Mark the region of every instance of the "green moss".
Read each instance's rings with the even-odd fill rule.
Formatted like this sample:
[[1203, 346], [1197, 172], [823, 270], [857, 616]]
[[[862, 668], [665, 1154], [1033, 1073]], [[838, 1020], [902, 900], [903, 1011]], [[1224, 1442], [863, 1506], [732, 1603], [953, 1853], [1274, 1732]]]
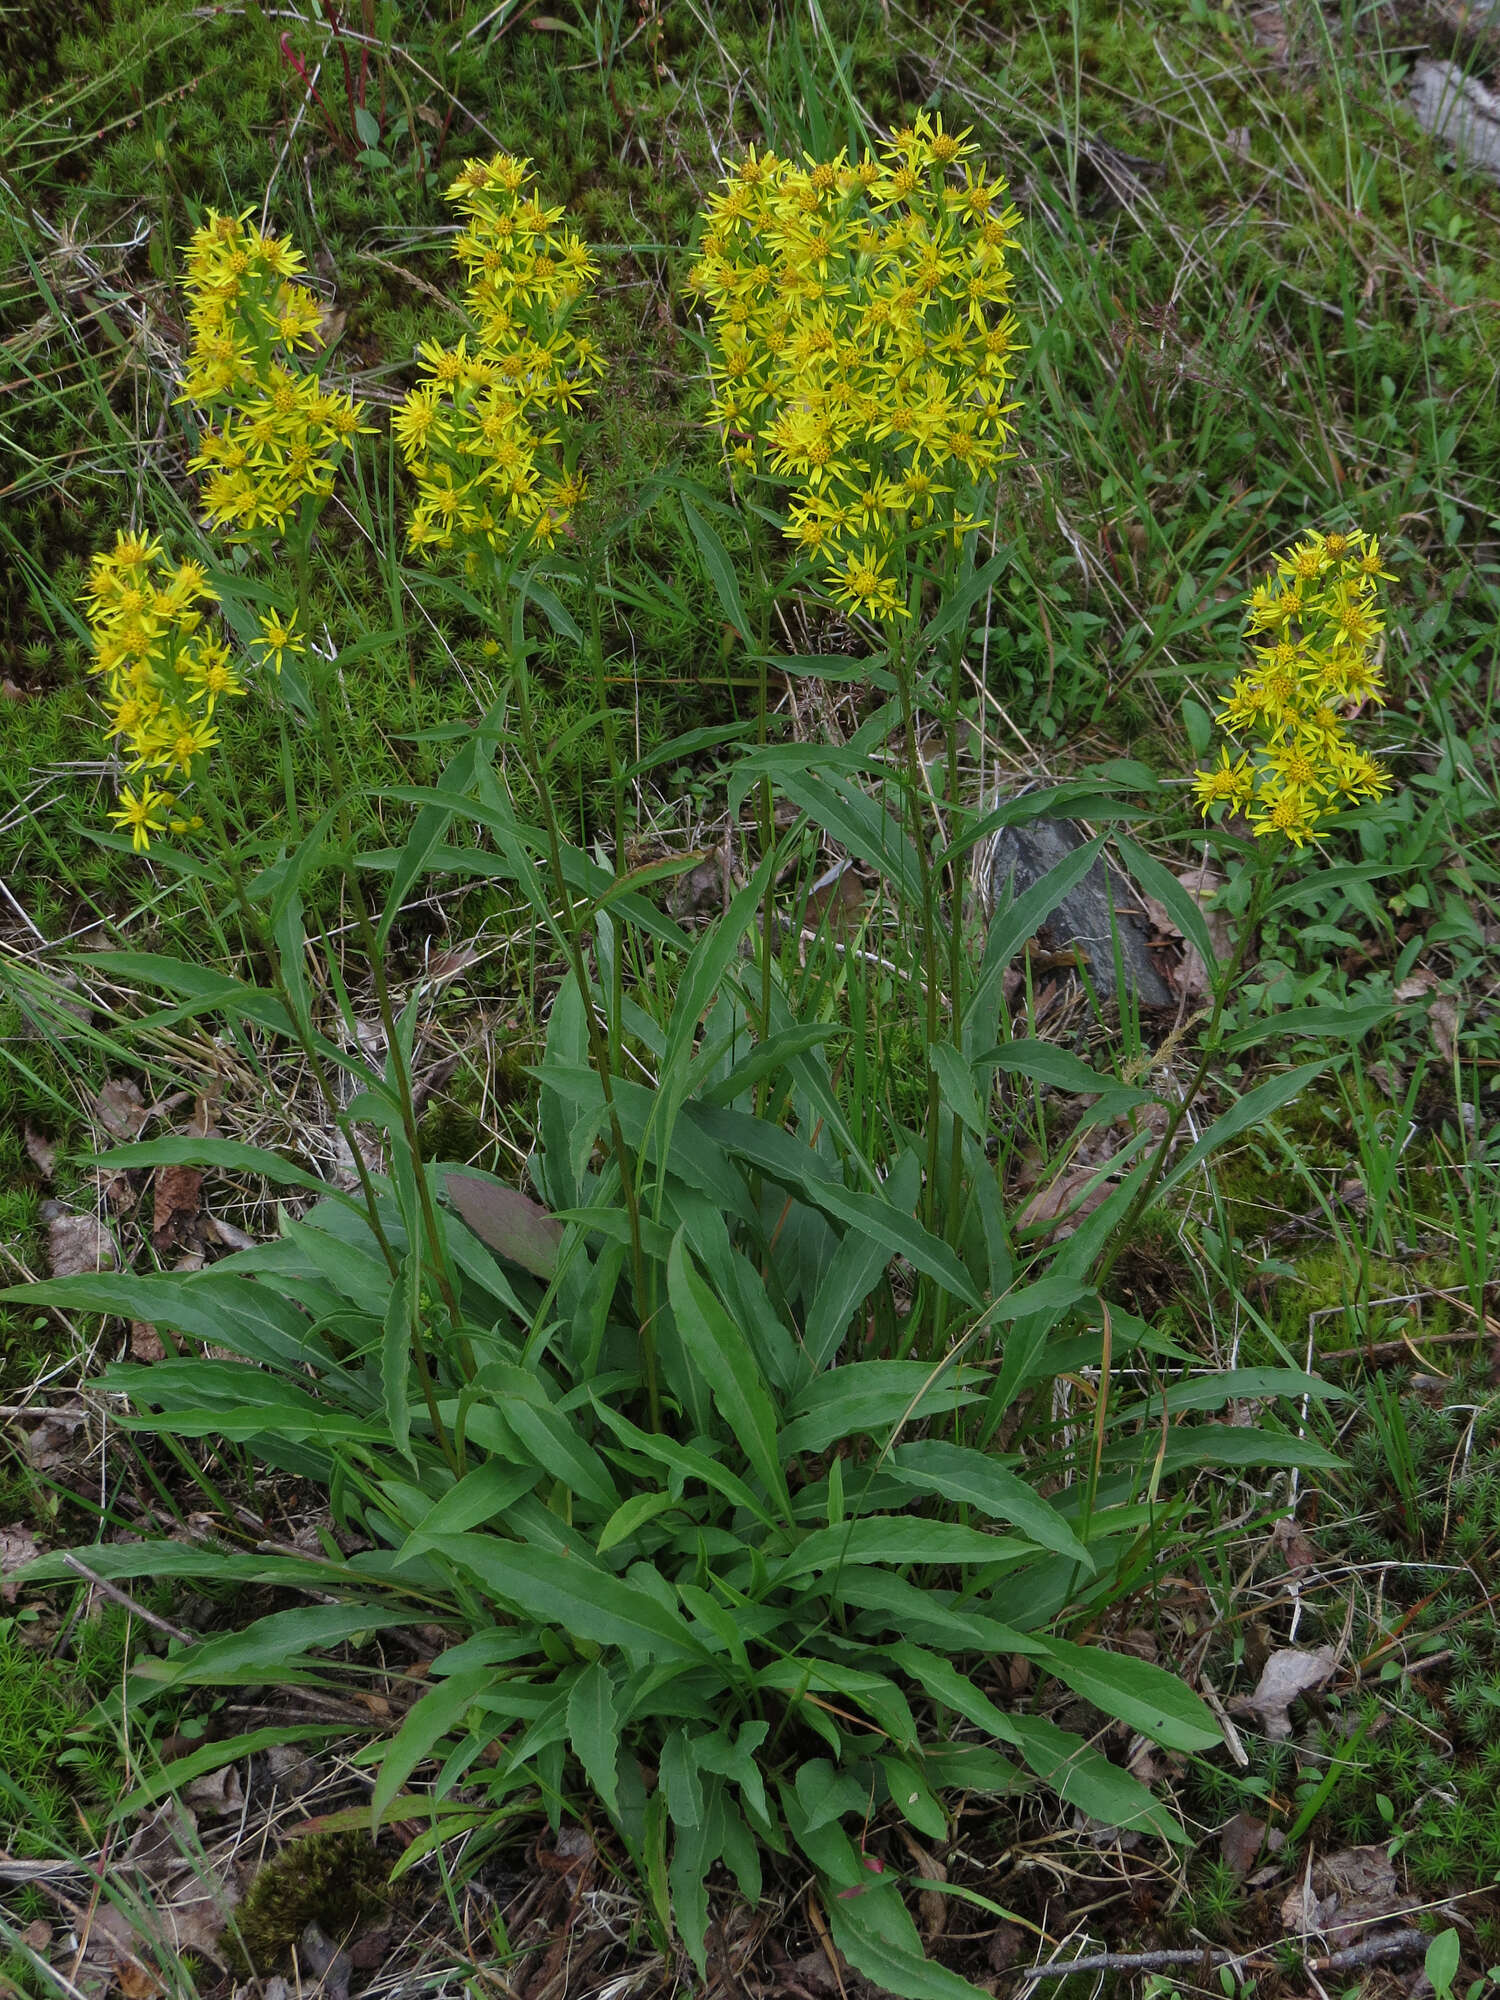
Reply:
[[289, 1967], [294, 1949], [307, 1925], [315, 1922], [330, 1940], [341, 1944], [388, 1909], [394, 1896], [389, 1879], [394, 1856], [383, 1854], [366, 1834], [318, 1833], [291, 1842], [261, 1867], [237, 1911], [233, 1938], [226, 1937], [245, 1969], [263, 1977]]

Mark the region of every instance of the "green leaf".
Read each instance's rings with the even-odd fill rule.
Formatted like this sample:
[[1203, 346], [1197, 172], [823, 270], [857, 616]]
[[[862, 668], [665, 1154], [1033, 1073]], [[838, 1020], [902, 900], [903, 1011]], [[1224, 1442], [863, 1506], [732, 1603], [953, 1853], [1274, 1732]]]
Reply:
[[707, 1453], [693, 1446], [682, 1445], [666, 1437], [644, 1432], [608, 1405], [591, 1398], [596, 1413], [624, 1444], [663, 1465], [680, 1478], [697, 1480], [768, 1526], [777, 1526], [775, 1518], [745, 1481]]
[[1046, 918], [1088, 873], [1104, 844], [1101, 836], [1076, 849], [1019, 897], [995, 911], [986, 939], [981, 971], [963, 1014], [963, 1044], [966, 1051], [973, 1051], [977, 1029], [985, 1027], [984, 1041], [992, 1041], [996, 1030], [996, 1012], [1006, 970], [1018, 950], [1036, 933]]
[[789, 1517], [791, 1504], [782, 1460], [778, 1454], [776, 1413], [763, 1378], [746, 1340], [694, 1265], [679, 1230], [668, 1258], [668, 1293], [680, 1335], [695, 1367], [706, 1381], [718, 1410], [766, 1489]]
[[1461, 1940], [1457, 1930], [1450, 1927], [1437, 1934], [1428, 1946], [1424, 1959], [1424, 1972], [1438, 2000], [1450, 2000], [1454, 1978], [1458, 1975], [1461, 1959]]
[[876, 1899], [887, 1900], [892, 1892], [865, 1889], [859, 1894], [825, 1892], [824, 1905], [835, 1944], [852, 1966], [883, 1994], [899, 1996], [899, 2000], [987, 2000], [985, 1990], [929, 1959], [918, 1946], [914, 1952], [891, 1940], [870, 1921]]
[[409, 1392], [413, 1341], [423, 1339], [418, 1313], [422, 1265], [420, 1251], [409, 1252], [400, 1282], [391, 1287], [383, 1321], [381, 1348], [381, 1382], [386, 1416], [395, 1448], [404, 1456], [410, 1458], [411, 1413]]
[[779, 855], [773, 847], [744, 887], [737, 891], [724, 914], [697, 943], [679, 976], [668, 1025], [662, 1075], [684, 1066], [692, 1052], [696, 1031], [730, 967], [738, 962], [742, 938], [754, 922], [775, 873]]
[[398, 1563], [430, 1549], [434, 1537], [460, 1533], [501, 1519], [514, 1504], [535, 1485], [540, 1472], [535, 1466], [513, 1466], [494, 1458], [470, 1472], [448, 1489], [416, 1525], [395, 1558]]
[[371, 1825], [376, 1829], [406, 1779], [443, 1738], [457, 1731], [474, 1700], [497, 1679], [495, 1667], [486, 1665], [456, 1673], [426, 1690], [407, 1713], [397, 1733], [383, 1753], [371, 1798]]
[[968, 1386], [974, 1375], [961, 1368], [935, 1369], [922, 1361], [854, 1361], [820, 1376], [787, 1408], [788, 1421], [780, 1436], [780, 1449], [784, 1460], [799, 1452], [821, 1452], [840, 1439], [857, 1434], [881, 1434], [912, 1418], [924, 1419], [972, 1403], [977, 1393]]
[[951, 1113], [977, 1138], [982, 1140], [987, 1137], [987, 1122], [975, 1083], [973, 1069], [950, 1043], [936, 1042], [928, 1046], [928, 1060], [937, 1076], [942, 1099]]
[[722, 1849], [724, 1835], [723, 1788], [721, 1781], [711, 1779], [706, 1807], [697, 1821], [676, 1826], [671, 1863], [668, 1873], [672, 1894], [672, 1906], [678, 1935], [701, 1975], [707, 1977], [706, 1941], [708, 1908], [707, 1873]]
[[1023, 1040], [1002, 1045], [977, 1059], [975, 1067], [982, 1069], [989, 1065], [1008, 1073], [1019, 1074], [1072, 1094], [1108, 1094], [1125, 1102], [1141, 1102], [1149, 1093], [1119, 1084], [1115, 1078], [1102, 1075], [1079, 1058], [1060, 1048], [1033, 1040]]
[[1103, 1712], [1171, 1749], [1191, 1752], [1219, 1746], [1225, 1739], [1207, 1705], [1172, 1673], [1133, 1656], [1075, 1644], [1059, 1639], [1048, 1639], [1045, 1663], [1063, 1683]]
[[953, 630], [967, 630], [968, 615], [976, 602], [991, 591], [1012, 561], [1011, 551], [1006, 550], [993, 557], [948, 595], [922, 631], [921, 642], [924, 647], [931, 647]]
[[892, 1756], [884, 1756], [876, 1760], [888, 1784], [892, 1802], [906, 1819], [921, 1833], [934, 1840], [945, 1841], [951, 1832], [947, 1816], [931, 1791], [926, 1779], [913, 1764]]
[[230, 1173], [247, 1173], [276, 1185], [297, 1187], [363, 1213], [363, 1205], [336, 1187], [268, 1150], [225, 1139], [174, 1136], [120, 1146], [93, 1158], [87, 1163], [110, 1171], [172, 1165], [188, 1165]]
[[273, 1725], [233, 1737], [215, 1739], [186, 1755], [173, 1760], [151, 1774], [110, 1809], [109, 1819], [116, 1823], [207, 1772], [215, 1771], [259, 1752], [297, 1742], [320, 1741], [348, 1733], [346, 1726], [334, 1724], [298, 1725]]
[[677, 1504], [670, 1493], [660, 1491], [635, 1493], [625, 1500], [609, 1518], [599, 1535], [596, 1546], [601, 1555], [619, 1543], [627, 1540], [652, 1519]]
[[881, 1239], [852, 1229], [846, 1231], [824, 1273], [806, 1319], [803, 1341], [807, 1369], [814, 1375], [821, 1375], [833, 1361], [857, 1311], [879, 1283], [890, 1261], [887, 1247]]
[[1181, 1826], [1143, 1784], [1078, 1738], [1039, 1716], [1011, 1717], [1016, 1744], [1026, 1762], [1060, 1797], [1107, 1826], [1150, 1831], [1169, 1841], [1179, 1843], [1187, 1839]]
[[336, 1645], [359, 1634], [408, 1623], [410, 1615], [386, 1606], [341, 1603], [299, 1607], [264, 1617], [236, 1631], [219, 1634], [164, 1658], [144, 1660], [138, 1669], [154, 1681], [171, 1686], [242, 1684], [259, 1680], [281, 1683], [299, 1678], [295, 1668], [309, 1650]]
[[1248, 1049], [1272, 1037], [1309, 1038], [1357, 1043], [1394, 1016], [1399, 1009], [1389, 1003], [1360, 1006], [1329, 1004], [1281, 1008], [1263, 1020], [1255, 1021], [1225, 1037], [1220, 1047], [1227, 1053]]
[[919, 1735], [907, 1701], [897, 1684], [886, 1676], [861, 1669], [842, 1666], [808, 1655], [792, 1655], [769, 1661], [759, 1668], [757, 1678], [761, 1686], [776, 1688], [806, 1702], [809, 1693], [832, 1695], [859, 1706], [898, 1747], [916, 1749]]
[[490, 1590], [539, 1623], [556, 1628], [568, 1636], [621, 1647], [655, 1661], [699, 1661], [705, 1656], [684, 1621], [647, 1593], [596, 1566], [581, 1537], [565, 1551], [552, 1551], [475, 1534], [432, 1536], [432, 1547], [460, 1564]]
[[1229, 1141], [1266, 1123], [1274, 1112], [1293, 1099], [1316, 1077], [1326, 1069], [1328, 1063], [1319, 1061], [1296, 1068], [1251, 1090], [1218, 1119], [1189, 1151], [1168, 1170], [1159, 1185], [1154, 1199], [1159, 1203], [1168, 1192]]
[[1021, 1479], [986, 1453], [933, 1438], [898, 1446], [890, 1456], [890, 1470], [919, 1490], [938, 1493], [956, 1503], [970, 1505], [990, 1518], [1008, 1521], [1040, 1546], [1067, 1556], [1092, 1573], [1094, 1561], [1062, 1516]]
[[933, 1700], [956, 1713], [998, 1741], [1019, 1747], [1020, 1738], [1013, 1718], [1001, 1710], [947, 1659], [903, 1639], [890, 1648], [891, 1660], [920, 1685]]
[[685, 1731], [679, 1727], [670, 1731], [665, 1738], [659, 1763], [659, 1776], [667, 1795], [668, 1813], [677, 1828], [697, 1827], [701, 1822], [703, 1814], [703, 1791], [698, 1766]]
[[696, 542], [726, 618], [747, 648], [754, 643], [743, 605], [737, 579], [726, 549], [715, 529], [705, 520], [685, 494], [679, 492], [679, 500], [686, 520]]
[[1171, 872], [1123, 834], [1116, 835], [1117, 850], [1134, 880], [1163, 906], [1181, 933], [1198, 951], [1209, 974], [1213, 974], [1218, 964], [1218, 958], [1208, 924], [1199, 901], [1177, 879]]
[[829, 1598], [879, 1616], [883, 1629], [924, 1644], [943, 1646], [950, 1653], [964, 1650], [976, 1653], [1040, 1653], [1045, 1649], [1040, 1639], [1023, 1633], [964, 1602], [954, 1602], [954, 1593], [915, 1586], [886, 1566], [853, 1566], [843, 1567], [826, 1587]]
[[570, 1744], [596, 1794], [612, 1816], [618, 1814], [618, 1767], [620, 1728], [612, 1678], [601, 1662], [596, 1661], [586, 1667], [573, 1686], [568, 1701], [567, 1722]]
[[924, 1228], [915, 1218], [882, 1195], [851, 1191], [832, 1176], [824, 1160], [800, 1138], [748, 1113], [694, 1104], [685, 1108], [683, 1125], [691, 1124], [728, 1153], [748, 1161], [775, 1179], [797, 1189], [808, 1201], [831, 1216], [887, 1244], [888, 1258], [902, 1254], [920, 1271], [941, 1283], [950, 1293], [972, 1306], [980, 1303], [966, 1269], [946, 1244]]
[[902, 1515], [872, 1515], [809, 1532], [790, 1555], [772, 1568], [779, 1583], [846, 1563], [906, 1565], [982, 1565], [1004, 1562], [1028, 1550], [1029, 1545], [1009, 1537], [997, 1536], [953, 1522]]
[[1119, 1413], [1121, 1421], [1136, 1419], [1150, 1421], [1160, 1417], [1163, 1407], [1174, 1414], [1187, 1410], [1199, 1411], [1220, 1408], [1235, 1398], [1265, 1400], [1276, 1398], [1293, 1399], [1306, 1396], [1328, 1401], [1352, 1401], [1351, 1392], [1300, 1370], [1270, 1367], [1226, 1370], [1173, 1383], [1163, 1394], [1159, 1393]]
[[964, 1743], [924, 1751], [923, 1767], [932, 1785], [942, 1789], [1008, 1795], [1025, 1789], [1030, 1781], [1015, 1764], [983, 1745]]
[[[1343, 1460], [1313, 1441], [1266, 1429], [1211, 1424], [1199, 1424], [1171, 1431], [1161, 1461], [1164, 1473], [1199, 1464], [1233, 1468], [1272, 1466], [1334, 1471], [1343, 1470]], [[1142, 1456], [1139, 1442], [1133, 1441], [1127, 1446], [1110, 1446], [1104, 1456], [1113, 1463], [1121, 1459], [1138, 1464]]]

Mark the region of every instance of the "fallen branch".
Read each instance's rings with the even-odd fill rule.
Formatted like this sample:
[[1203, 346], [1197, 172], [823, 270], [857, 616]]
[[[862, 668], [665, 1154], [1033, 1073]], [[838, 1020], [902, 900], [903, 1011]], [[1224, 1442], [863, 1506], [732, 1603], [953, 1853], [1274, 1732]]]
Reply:
[[[1136, 1953], [1104, 1952], [1027, 1968], [1023, 1976], [1027, 1986], [1043, 1980], [1067, 1978], [1077, 1974], [1111, 1971], [1152, 1972], [1191, 1966], [1212, 1970], [1225, 1966], [1241, 1968], [1270, 1957], [1275, 1947], [1266, 1945], [1239, 1952], [1217, 1947], [1175, 1948]], [[1429, 1939], [1414, 1928], [1374, 1934], [1359, 1943], [1322, 1957], [1306, 1959], [1307, 1969], [1320, 1973], [1357, 1969], [1424, 1951]]]

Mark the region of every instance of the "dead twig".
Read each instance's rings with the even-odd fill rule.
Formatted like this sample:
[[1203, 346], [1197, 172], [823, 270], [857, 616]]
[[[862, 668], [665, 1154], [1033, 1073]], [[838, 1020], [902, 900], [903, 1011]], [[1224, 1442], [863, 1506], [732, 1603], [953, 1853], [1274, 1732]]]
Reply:
[[145, 1608], [126, 1592], [96, 1574], [72, 1553], [68, 1552], [63, 1555], [64, 1563], [105, 1596], [163, 1634], [184, 1644], [192, 1644], [195, 1635], [182, 1628], [175, 1626]]
[[[1239, 1969], [1270, 1957], [1272, 1947], [1264, 1946], [1241, 1952], [1207, 1946], [1200, 1948], [1172, 1948], [1138, 1953], [1104, 1952], [1027, 1968], [1024, 1978], [1029, 1986], [1043, 1980], [1068, 1978], [1076, 1974], [1109, 1971], [1151, 1972], [1191, 1966], [1212, 1970], [1227, 1966]], [[1378, 1933], [1359, 1943], [1307, 1961], [1307, 1969], [1320, 1973], [1357, 1969], [1425, 1951], [1429, 1939], [1414, 1928], [1395, 1931]]]

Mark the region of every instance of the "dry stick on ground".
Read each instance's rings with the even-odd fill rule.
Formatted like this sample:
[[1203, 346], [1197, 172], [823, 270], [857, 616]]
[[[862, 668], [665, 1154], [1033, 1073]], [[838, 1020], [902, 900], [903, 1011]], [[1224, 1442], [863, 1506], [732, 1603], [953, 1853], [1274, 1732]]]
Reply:
[[91, 1570], [72, 1553], [65, 1553], [63, 1561], [91, 1586], [147, 1624], [181, 1643], [192, 1643], [194, 1635], [179, 1627], [173, 1625], [147, 1609], [127, 1593]]
[[[1242, 1967], [1270, 1956], [1273, 1947], [1265, 1946], [1242, 1952], [1206, 1947], [1199, 1949], [1178, 1948], [1136, 1953], [1100, 1953], [1028, 1968], [1023, 1977], [1028, 1986], [1044, 1980], [1066, 1978], [1078, 1973], [1120, 1970], [1149, 1972], [1196, 1965], [1214, 1969], [1224, 1966]], [[1425, 1934], [1409, 1928], [1395, 1932], [1381, 1933], [1320, 1958], [1307, 1959], [1307, 1968], [1318, 1973], [1351, 1970], [1410, 1955], [1426, 1948], [1429, 1941]]]

